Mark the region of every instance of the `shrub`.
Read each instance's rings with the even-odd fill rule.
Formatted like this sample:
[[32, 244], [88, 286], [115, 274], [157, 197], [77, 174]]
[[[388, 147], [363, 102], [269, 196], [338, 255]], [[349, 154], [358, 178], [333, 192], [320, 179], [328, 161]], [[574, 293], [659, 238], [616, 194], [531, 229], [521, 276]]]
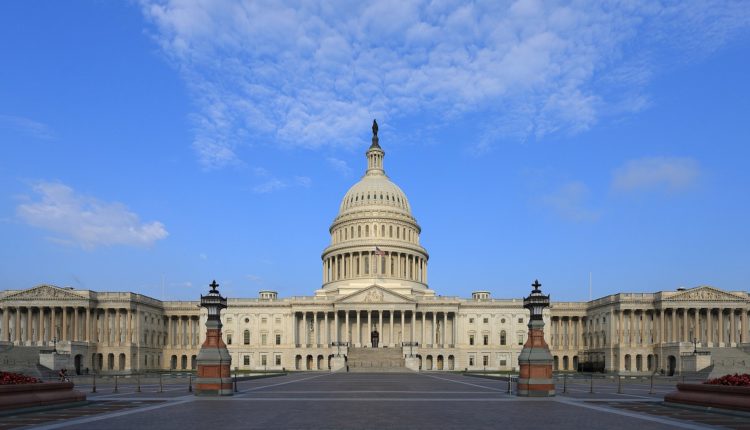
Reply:
[[736, 386], [750, 386], [750, 374], [739, 374], [735, 373], [734, 375], [724, 375], [724, 376], [706, 381], [705, 384], [721, 385]]
[[9, 372], [0, 371], [0, 385], [15, 385], [22, 384], [41, 383], [42, 381], [36, 378], [27, 376], [21, 374]]

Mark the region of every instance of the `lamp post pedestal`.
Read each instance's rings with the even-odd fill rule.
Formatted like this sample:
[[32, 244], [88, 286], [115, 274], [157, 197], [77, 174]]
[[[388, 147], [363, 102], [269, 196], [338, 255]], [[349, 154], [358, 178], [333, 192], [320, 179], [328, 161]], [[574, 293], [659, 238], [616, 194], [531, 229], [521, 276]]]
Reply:
[[208, 308], [208, 318], [206, 322], [206, 338], [197, 357], [197, 376], [195, 384], [195, 396], [233, 396], [233, 390], [231, 374], [231, 357], [223, 340], [221, 330], [222, 326], [219, 316], [220, 310], [226, 308], [226, 298], [221, 297], [216, 289], [219, 285], [214, 281], [211, 285], [212, 289], [207, 296], [201, 296], [201, 307]]
[[549, 306], [549, 296], [543, 296], [539, 287], [541, 286], [536, 280], [533, 286], [535, 287], [530, 296], [524, 299], [524, 307], [530, 310], [531, 317], [528, 324], [528, 338], [519, 356], [519, 364], [520, 370], [517, 387], [517, 395], [524, 397], [549, 397], [555, 395], [555, 386], [552, 378], [553, 358], [544, 339], [544, 323], [542, 315], [543, 309]]

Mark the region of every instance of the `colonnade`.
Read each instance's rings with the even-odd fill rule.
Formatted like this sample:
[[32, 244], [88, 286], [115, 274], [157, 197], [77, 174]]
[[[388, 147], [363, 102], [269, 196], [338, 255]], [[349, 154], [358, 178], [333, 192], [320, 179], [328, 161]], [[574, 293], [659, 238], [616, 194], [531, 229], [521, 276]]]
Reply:
[[107, 345], [115, 345], [128, 344], [134, 342], [134, 329], [137, 322], [137, 312], [131, 309], [117, 308], [90, 308], [82, 306], [8, 306], [1, 309], [2, 313], [2, 340], [11, 341], [17, 344], [48, 344], [55, 341], [73, 341], [102, 342]]
[[617, 321], [615, 332], [615, 342], [622, 345], [638, 345], [660, 343], [683, 342], [691, 342], [695, 340], [697, 344], [704, 346], [734, 345], [748, 342], [748, 310], [744, 308], [710, 307], [705, 308], [682, 307], [678, 308], [666, 308], [661, 310], [637, 309], [616, 311]]
[[585, 343], [584, 336], [584, 321], [585, 317], [581, 316], [558, 316], [551, 318], [550, 337], [550, 346], [560, 349], [577, 349], [582, 348]]
[[397, 278], [410, 280], [418, 282], [427, 283], [427, 259], [419, 255], [386, 251], [377, 251], [373, 250], [342, 253], [329, 256], [323, 260], [323, 282], [325, 283], [347, 279], [383, 276], [390, 278]]
[[298, 311], [294, 313], [294, 342], [296, 346], [317, 347], [328, 347], [334, 342], [346, 342], [355, 347], [370, 345], [371, 339], [371, 331], [376, 330], [379, 334], [379, 347], [399, 347], [402, 342], [418, 342], [420, 347], [452, 347], [457, 337], [456, 313], [451, 311], [419, 311], [395, 309], [369, 310], [311, 311]]
[[165, 344], [168, 347], [174, 348], [195, 347], [199, 346], [200, 338], [200, 323], [199, 316], [186, 316], [167, 316], [166, 319], [167, 334]]

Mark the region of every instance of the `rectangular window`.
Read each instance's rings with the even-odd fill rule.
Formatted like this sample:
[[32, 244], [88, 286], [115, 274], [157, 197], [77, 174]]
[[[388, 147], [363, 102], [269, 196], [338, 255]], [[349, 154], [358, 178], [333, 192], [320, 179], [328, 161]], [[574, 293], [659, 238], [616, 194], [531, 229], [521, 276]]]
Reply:
[[231, 334], [227, 334], [227, 342], [226, 340], [227, 345], [231, 345], [232, 343], [232, 336]]
[[469, 318], [469, 323], [472, 324], [474, 323], [474, 318]]
[[281, 318], [275, 318], [275, 324], [280, 324], [281, 322]]
[[263, 317], [261, 320], [262, 325], [263, 324], [266, 324], [267, 322], [267, 318]]
[[518, 323], [522, 324], [524, 321], [525, 320], [521, 317], [522, 318], [518, 318]]
[[471, 356], [469, 358], [469, 366], [472, 367], [474, 366], [474, 358], [475, 357]]
[[276, 355], [275, 358], [275, 365], [277, 366], [281, 366], [281, 355]]
[[232, 323], [233, 319], [232, 317], [227, 317], [227, 323]]
[[267, 334], [262, 334], [261, 337], [261, 341], [262, 345], [266, 345], [267, 341]]
[[483, 357], [483, 366], [487, 366], [488, 364], [488, 356], [486, 355], [484, 356]]
[[281, 336], [280, 334], [276, 334], [275, 339], [276, 341], [276, 345], [281, 345]]
[[474, 345], [474, 335], [470, 335], [469, 338], [469, 345]]
[[518, 337], [518, 345], [523, 345], [524, 343], [524, 336], [523, 334], [519, 334]]
[[249, 366], [250, 364], [250, 356], [248, 355], [244, 355], [243, 358], [243, 363], [245, 366]]
[[500, 362], [500, 366], [505, 366], [507, 365], [507, 361], [505, 359], [501, 359]]
[[483, 338], [483, 345], [488, 345], [488, 337], [489, 337], [488, 335], [484, 335]]
[[488, 324], [489, 320], [489, 318], [483, 318], [483, 322], [484, 324]]
[[261, 364], [262, 366], [266, 366], [267, 364], [267, 357], [266, 355], [262, 355], [261, 358]]

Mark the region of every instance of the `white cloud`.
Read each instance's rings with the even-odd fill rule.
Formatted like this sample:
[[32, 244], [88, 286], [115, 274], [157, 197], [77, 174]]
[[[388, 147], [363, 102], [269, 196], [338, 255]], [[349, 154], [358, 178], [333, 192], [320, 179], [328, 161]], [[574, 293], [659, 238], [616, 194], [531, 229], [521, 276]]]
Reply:
[[69, 186], [55, 182], [39, 182], [32, 189], [40, 199], [21, 204], [17, 208], [17, 214], [27, 224], [53, 232], [62, 236], [51, 238], [59, 242], [78, 245], [88, 250], [103, 245], [124, 245], [149, 246], [159, 240], [166, 238], [168, 234], [162, 223], [156, 221], [147, 223], [141, 222], [138, 216], [121, 203], [104, 202], [91, 197], [79, 194]]
[[50, 139], [54, 137], [52, 131], [48, 125], [24, 117], [9, 115], [0, 115], [0, 128], [10, 129], [40, 139]]
[[554, 211], [560, 216], [568, 220], [575, 221], [597, 221], [600, 217], [600, 212], [589, 207], [588, 201], [590, 194], [590, 190], [584, 183], [575, 181], [565, 183], [553, 192], [543, 197], [542, 202]]
[[693, 185], [700, 175], [700, 168], [698, 162], [690, 158], [649, 157], [629, 161], [614, 171], [613, 175], [612, 188], [617, 191], [629, 191], [659, 189], [664, 189], [670, 191], [676, 191], [685, 189]]
[[750, 9], [745, 2], [689, 0], [664, 4], [647, 0], [608, 3], [594, 0], [563, 2], [524, 0], [513, 2], [434, 2], [427, 0], [393, 0], [377, 2], [309, 2], [244, 0], [142, 0], [142, 12], [153, 25], [153, 36], [184, 77], [196, 103], [194, 147], [202, 163], [209, 168], [238, 162], [237, 147], [271, 141], [287, 146], [315, 147], [360, 145], [374, 116], [383, 123], [406, 117], [448, 118], [471, 115], [481, 137], [480, 146], [490, 147], [499, 139], [531, 139], [557, 133], [578, 133], [591, 127], [604, 116], [630, 114], [648, 106], [647, 84], [659, 69], [712, 52], [749, 27]]
[[257, 185], [253, 187], [253, 192], [261, 194], [269, 193], [280, 190], [285, 188], [289, 185], [285, 182], [276, 178], [273, 178], [265, 182]]
[[325, 160], [327, 160], [331, 167], [339, 173], [344, 176], [349, 176], [352, 170], [346, 161], [333, 157], [329, 157]]
[[253, 187], [253, 192], [259, 194], [271, 193], [277, 191], [293, 186], [308, 188], [312, 185], [312, 179], [306, 176], [295, 176], [289, 180], [285, 180], [274, 177], [267, 170], [263, 169], [259, 170], [255, 169], [256, 176], [268, 178], [265, 182], [258, 184]]

